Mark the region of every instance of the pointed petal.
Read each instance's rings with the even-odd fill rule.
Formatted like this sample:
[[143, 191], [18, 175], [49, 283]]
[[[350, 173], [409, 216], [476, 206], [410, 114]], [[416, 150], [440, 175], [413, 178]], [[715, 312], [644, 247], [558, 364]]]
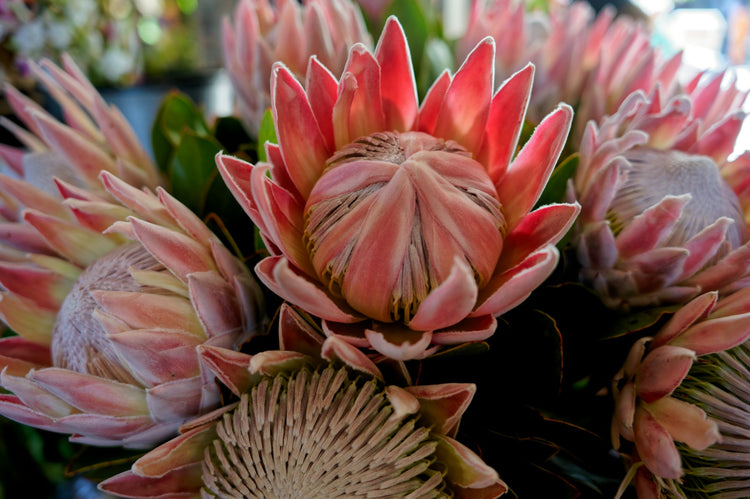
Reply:
[[[156, 422], [175, 422], [177, 427], [182, 422], [215, 407], [219, 400], [218, 387], [214, 385], [212, 387], [216, 392], [214, 397], [204, 400], [202, 391], [203, 379], [199, 376], [189, 378], [175, 379], [146, 389], [146, 400], [149, 412]], [[210, 405], [203, 404], [210, 401]]]
[[501, 481], [496, 471], [483, 462], [481, 458], [468, 448], [459, 442], [447, 436], [440, 436], [437, 443], [436, 454], [439, 461], [447, 465], [446, 479], [452, 484], [459, 487], [473, 489], [485, 489], [490, 488], [497, 493], [488, 497], [499, 495], [508, 490], [506, 485]]
[[478, 158], [480, 162], [486, 166], [493, 184], [497, 185], [507, 170], [515, 152], [523, 125], [531, 92], [534, 70], [534, 65], [530, 63], [512, 76], [502, 84], [493, 98], [491, 103], [487, 125]]
[[331, 151], [335, 150], [335, 139], [333, 127], [333, 108], [336, 100], [338, 88], [338, 84], [333, 74], [313, 55], [310, 58], [306, 75], [306, 82], [305, 87], [307, 91], [311, 108], [325, 143], [327, 150]]
[[701, 295], [695, 298], [680, 308], [659, 331], [654, 337], [651, 346], [652, 349], [668, 343], [698, 320], [706, 318], [716, 304], [718, 299], [718, 292], [712, 291]]
[[6, 290], [32, 301], [39, 306], [47, 309], [57, 311], [70, 290], [74, 282], [52, 271], [34, 266], [7, 262], [0, 262], [0, 283]]
[[29, 300], [7, 293], [0, 293], [0, 317], [13, 331], [32, 342], [47, 346], [51, 344], [52, 338], [52, 332], [58, 312], [38, 306]]
[[132, 416], [149, 414], [146, 402], [146, 395], [143, 389], [132, 385], [113, 381], [86, 374], [77, 373], [66, 369], [56, 368], [47, 368], [29, 373], [29, 378], [33, 380], [66, 402], [83, 412], [95, 414], [114, 416]]
[[718, 352], [732, 348], [744, 342], [750, 335], [750, 313], [705, 320], [692, 326], [674, 338], [670, 343], [676, 346], [681, 346], [694, 351], [698, 356]]
[[449, 276], [438, 286], [431, 291], [419, 306], [417, 312], [409, 322], [409, 327], [416, 330], [429, 331], [449, 327], [463, 320], [472, 310], [476, 302], [478, 291], [473, 272], [465, 260], [456, 256]]
[[317, 358], [321, 357], [321, 350], [324, 338], [309, 320], [305, 320], [299, 312], [286, 303], [281, 306], [279, 314], [279, 345], [282, 350], [289, 350], [303, 353], [312, 357]]
[[352, 93], [340, 99], [334, 104], [333, 112], [335, 134], [339, 133], [338, 128], [345, 127], [347, 140], [337, 135], [336, 145], [340, 147], [356, 139], [385, 129], [385, 119], [381, 94], [381, 72], [377, 61], [367, 48], [360, 42], [351, 47], [348, 60], [342, 76], [342, 81], [350, 82]]
[[381, 68], [387, 68], [381, 75], [381, 87], [383, 108], [386, 130], [405, 131], [410, 130], [417, 117], [417, 94], [416, 83], [408, 44], [402, 27], [396, 18], [389, 18], [386, 22], [375, 50], [375, 56]]
[[683, 207], [692, 199], [688, 193], [680, 196], [667, 195], [658, 203], [649, 208], [629, 222], [618, 235], [616, 239], [618, 250], [622, 258], [630, 258], [654, 248], [667, 238], [682, 213]]
[[668, 345], [664, 345], [651, 351], [643, 360], [637, 371], [635, 380], [637, 394], [644, 402], [649, 403], [671, 394], [680, 384], [687, 374], [696, 357], [693, 351], [685, 348]]
[[651, 414], [670, 434], [674, 440], [685, 443], [695, 450], [703, 450], [720, 440], [720, 435], [717, 423], [709, 419], [704, 411], [694, 405], [672, 397], [666, 397], [648, 405], [648, 410]]
[[462, 416], [468, 407], [476, 391], [476, 385], [464, 383], [448, 383], [437, 385], [419, 385], [406, 387], [407, 391], [416, 397], [420, 403], [420, 416], [427, 426], [431, 426], [440, 434], [452, 436], [456, 433]]
[[331, 362], [338, 361], [357, 371], [363, 372], [370, 376], [383, 380], [383, 375], [372, 360], [360, 350], [339, 337], [335, 336], [330, 336], [323, 342], [320, 357]]
[[36, 413], [52, 418], [61, 418], [77, 411], [75, 408], [30, 379], [30, 377], [17, 377], [10, 374], [7, 369], [4, 369], [0, 375], [0, 381], [4, 389], [13, 393], [23, 404]]
[[461, 343], [477, 341], [482, 341], [493, 335], [497, 327], [497, 320], [493, 315], [487, 314], [488, 315], [474, 316], [470, 317], [448, 328], [444, 328], [433, 332], [432, 343], [438, 345], [451, 345]]
[[454, 76], [443, 100], [442, 105], [438, 114], [433, 135], [446, 139], [452, 139], [470, 151], [477, 151], [482, 142], [489, 112], [493, 89], [495, 44], [491, 37], [487, 37], [475, 47]]
[[420, 357], [431, 343], [432, 333], [428, 331], [414, 331], [394, 322], [393, 324], [378, 324], [372, 329], [365, 329], [365, 335], [371, 347], [387, 357], [398, 360], [408, 360]]
[[217, 377], [220, 381], [230, 389], [234, 394], [238, 396], [247, 391], [255, 384], [255, 377], [249, 372], [250, 362], [252, 357], [249, 355], [223, 348], [206, 345], [201, 345], [197, 349], [201, 362], [205, 364]]
[[565, 144], [572, 120], [573, 112], [569, 106], [562, 104], [554, 112], [544, 118], [497, 185], [498, 197], [503, 205], [506, 222], [510, 228], [514, 227], [520, 218], [529, 212], [541, 194]]
[[422, 102], [419, 110], [417, 126], [418, 130], [432, 135], [436, 126], [438, 116], [444, 100], [447, 91], [452, 81], [452, 77], [446, 68], [435, 81], [430, 88]]
[[678, 479], [683, 474], [680, 456], [672, 437], [666, 429], [643, 407], [639, 407], [636, 411], [634, 422], [634, 432], [635, 442], [638, 453], [649, 470], [659, 477], [670, 479]]
[[242, 327], [242, 318], [239, 313], [237, 300], [233, 288], [215, 271], [191, 273], [188, 277], [188, 282], [192, 304], [206, 334], [210, 338], [230, 331], [239, 332]]

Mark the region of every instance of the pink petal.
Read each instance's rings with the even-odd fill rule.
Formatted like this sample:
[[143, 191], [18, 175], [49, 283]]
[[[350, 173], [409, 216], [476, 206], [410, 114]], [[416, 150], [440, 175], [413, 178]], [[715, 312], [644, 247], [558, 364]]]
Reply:
[[471, 312], [476, 302], [478, 291], [473, 272], [464, 259], [456, 256], [449, 276], [428, 294], [419, 306], [417, 312], [409, 322], [409, 327], [416, 330], [429, 331], [449, 327], [461, 321]]
[[696, 357], [693, 351], [685, 348], [668, 345], [664, 345], [651, 351], [643, 360], [636, 373], [635, 379], [637, 395], [644, 401], [649, 403], [671, 394], [680, 384], [687, 374]]
[[447, 92], [452, 80], [450, 73], [446, 69], [436, 80], [429, 89], [420, 107], [419, 111], [417, 124], [415, 128], [418, 130], [432, 135], [436, 126], [438, 116]]
[[648, 404], [648, 410], [651, 414], [670, 434], [674, 440], [682, 442], [697, 450], [703, 450], [720, 440], [720, 435], [717, 423], [709, 419], [704, 411], [697, 406], [672, 397], [667, 397]]
[[718, 292], [712, 291], [701, 295], [695, 298], [680, 308], [659, 331], [654, 337], [651, 348], [655, 348], [668, 343], [700, 319], [705, 319], [717, 303], [718, 297]]
[[483, 462], [481, 458], [468, 448], [459, 442], [447, 436], [440, 436], [436, 452], [439, 462], [446, 463], [446, 479], [454, 486], [471, 489], [489, 489], [493, 492], [486, 497], [497, 497], [509, 489], [500, 479], [496, 471]]
[[29, 377], [66, 402], [84, 412], [95, 414], [115, 416], [132, 416], [149, 414], [144, 390], [138, 387], [85, 374], [78, 373], [60, 368], [47, 368], [30, 373]]
[[0, 317], [7, 326], [27, 340], [42, 345], [50, 345], [52, 340], [52, 332], [58, 312], [40, 307], [29, 300], [21, 298], [13, 294], [5, 292], [0, 294]]
[[468, 407], [476, 391], [476, 385], [464, 383], [447, 383], [438, 385], [419, 385], [406, 387], [407, 391], [416, 397], [420, 403], [420, 417], [425, 424], [432, 427], [441, 434], [451, 436], [456, 434], [462, 416]]
[[721, 217], [712, 224], [702, 230], [683, 245], [690, 252], [690, 256], [685, 262], [682, 273], [677, 279], [678, 282], [690, 277], [698, 271], [706, 266], [711, 259], [716, 256], [718, 251], [725, 242], [728, 229], [734, 225], [734, 221], [727, 217]]
[[273, 292], [311, 314], [326, 320], [347, 323], [359, 322], [362, 318], [344, 302], [329, 295], [327, 291], [318, 282], [314, 282], [291, 267], [287, 259], [283, 257], [270, 257], [261, 261], [254, 269], [262, 282]]
[[538, 199], [546, 184], [567, 139], [567, 135], [571, 125], [573, 112], [569, 106], [561, 104], [556, 111], [544, 118], [497, 185], [498, 196], [503, 206], [508, 227], [513, 228], [521, 217], [528, 213]]
[[417, 94], [415, 78], [410, 54], [405, 35], [399, 21], [394, 17], [387, 20], [375, 51], [375, 56], [380, 67], [387, 69], [381, 73], [381, 86], [383, 110], [385, 117], [385, 130], [392, 130], [402, 132], [411, 129], [417, 117]]
[[188, 277], [188, 283], [192, 304], [204, 330], [209, 338], [228, 332], [240, 333], [242, 326], [242, 318], [239, 312], [237, 299], [233, 288], [215, 271], [191, 273]]
[[333, 74], [323, 65], [319, 61], [317, 57], [313, 55], [310, 58], [306, 75], [306, 82], [305, 86], [309, 99], [310, 105], [320, 131], [325, 143], [326, 148], [330, 151], [335, 150], [335, 142], [333, 126], [333, 107], [336, 100], [338, 88], [338, 84]]
[[669, 432], [643, 407], [639, 407], [636, 411], [634, 422], [634, 432], [635, 442], [638, 453], [649, 470], [658, 476], [667, 479], [679, 479], [683, 473], [679, 453]]
[[197, 496], [203, 484], [202, 479], [202, 463], [195, 463], [186, 466], [174, 469], [160, 476], [154, 477], [137, 475], [131, 471], [127, 471], [114, 476], [102, 482], [98, 486], [103, 492], [136, 499], [193, 499]]
[[329, 362], [338, 361], [355, 370], [366, 373], [368, 375], [383, 380], [383, 375], [372, 360], [360, 350], [344, 340], [337, 336], [330, 336], [323, 343], [320, 356]]
[[629, 222], [618, 235], [616, 239], [618, 250], [622, 258], [629, 258], [655, 248], [668, 237], [681, 215], [684, 207], [692, 197], [688, 194], [677, 196], [667, 195], [658, 203], [649, 208]]
[[31, 409], [21, 402], [17, 397], [10, 395], [0, 394], [0, 415], [17, 422], [25, 425], [50, 431], [63, 432], [65, 431], [55, 423], [53, 419], [43, 414], [41, 414]]
[[493, 89], [495, 44], [491, 37], [487, 37], [475, 47], [454, 76], [447, 90], [438, 114], [434, 130], [432, 134], [441, 138], [454, 140], [470, 151], [477, 151], [482, 141], [489, 112]]
[[219, 401], [218, 387], [213, 383], [211, 387], [213, 394], [202, 393], [203, 381], [199, 375], [189, 378], [175, 379], [150, 388], [146, 388], [146, 399], [149, 411], [155, 421], [168, 423], [173, 421], [177, 426], [184, 421], [214, 408]]
[[0, 339], [0, 353], [3, 357], [16, 359], [43, 367], [51, 366], [52, 363], [51, 354], [49, 347], [29, 341], [22, 337], [18, 336], [11, 336]]
[[285, 303], [281, 307], [279, 314], [279, 342], [281, 350], [289, 350], [302, 353], [318, 359], [321, 355], [321, 350], [324, 339], [320, 333], [313, 325], [310, 320], [306, 320], [297, 310]]
[[697, 356], [718, 352], [732, 348], [744, 342], [750, 335], [750, 313], [736, 315], [706, 320], [693, 325], [670, 341], [670, 345], [681, 346], [694, 351]]
[[132, 471], [142, 477], [161, 477], [188, 464], [199, 463], [203, 462], [205, 450], [217, 436], [215, 427], [212, 423], [191, 429], [157, 447], [139, 459], [133, 464]]
[[6, 290], [30, 300], [42, 308], [57, 311], [73, 285], [73, 281], [52, 271], [34, 266], [0, 261], [0, 283]]
[[491, 179], [496, 186], [507, 170], [515, 151], [524, 121], [531, 92], [534, 70], [534, 65], [530, 63], [502, 84], [492, 100], [483, 140], [478, 156], [479, 161], [486, 165]]
[[36, 413], [51, 418], [58, 418], [66, 416], [72, 413], [77, 412], [75, 408], [47, 390], [42, 386], [35, 382], [28, 376], [22, 377], [18, 377], [11, 375], [8, 369], [5, 367], [0, 375], [0, 381], [4, 389], [13, 393], [21, 403]]
[[365, 335], [371, 347], [387, 357], [398, 360], [408, 360], [420, 357], [431, 343], [432, 333], [428, 331], [414, 331], [396, 323], [391, 324], [378, 324], [376, 329], [365, 329]]
[[474, 317], [488, 314], [497, 316], [511, 309], [526, 299], [532, 291], [538, 287], [551, 273], [557, 264], [560, 254], [554, 246], [548, 246], [531, 255], [518, 265], [500, 274], [496, 274], [493, 278], [480, 292], [478, 300], [478, 306], [470, 316]]
[[487, 314], [488, 315], [475, 316], [469, 317], [454, 325], [448, 328], [444, 328], [433, 332], [432, 343], [438, 345], [450, 345], [469, 342], [482, 341], [493, 335], [497, 327], [497, 321], [493, 315]]
[[71, 219], [68, 215], [62, 208], [61, 200], [56, 198], [31, 184], [31, 183], [2, 174], [0, 174], [0, 188], [5, 196], [11, 196], [25, 207], [34, 209], [47, 215], [53, 215], [65, 219]]
[[253, 386], [253, 377], [249, 371], [250, 363], [252, 356], [224, 348], [215, 347], [208, 345], [203, 345], [196, 348], [201, 361], [214, 373], [219, 380], [231, 390], [234, 394], [238, 396], [247, 391]]
[[274, 122], [279, 143], [290, 176], [299, 192], [303, 197], [307, 196], [324, 169], [331, 152], [327, 148], [304, 90], [300, 84], [286, 68], [277, 64], [272, 71], [272, 93]]

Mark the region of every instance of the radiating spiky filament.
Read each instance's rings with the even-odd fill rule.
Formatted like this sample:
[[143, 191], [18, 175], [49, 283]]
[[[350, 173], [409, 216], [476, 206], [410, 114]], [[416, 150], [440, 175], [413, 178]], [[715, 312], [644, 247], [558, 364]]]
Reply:
[[206, 451], [203, 468], [204, 496], [240, 498], [269, 498], [404, 497], [425, 498], [448, 497], [441, 472], [432, 467], [437, 443], [428, 439], [429, 429], [418, 425], [415, 418], [397, 418], [382, 388], [374, 381], [349, 380], [346, 369], [327, 368], [312, 372], [304, 369], [289, 376], [267, 377], [241, 398], [239, 405], [231, 414], [225, 414], [217, 427], [218, 437]]
[[747, 342], [730, 350], [702, 357], [691, 370], [689, 376], [676, 391], [675, 395], [699, 406], [718, 423], [722, 441], [706, 449], [699, 451], [680, 445], [685, 473], [682, 484], [675, 484], [675, 488], [692, 498], [732, 499], [750, 497], [750, 346]]
[[130, 274], [130, 270], [143, 271], [158, 271], [166, 269], [137, 242], [121, 246], [103, 256], [82, 273], [63, 302], [54, 325], [51, 349], [54, 366], [126, 383], [139, 384], [122, 364], [105, 328], [97, 318], [97, 304], [93, 292], [100, 291], [141, 292], [158, 293], [158, 288], [147, 288], [138, 284]]

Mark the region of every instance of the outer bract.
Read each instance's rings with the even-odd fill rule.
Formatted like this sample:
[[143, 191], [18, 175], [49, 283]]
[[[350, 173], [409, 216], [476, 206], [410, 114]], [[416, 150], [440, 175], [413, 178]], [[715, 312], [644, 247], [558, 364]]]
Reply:
[[[634, 464], [632, 470], [640, 497], [659, 497], [663, 491], [669, 497], [683, 497], [679, 492], [679, 481], [684, 472], [679, 450], [675, 442], [680, 442], [689, 453], [716, 454], [711, 446], [721, 440], [720, 430], [727, 427], [708, 417], [699, 405], [715, 396], [715, 392], [703, 391], [685, 377], [694, 378], [695, 374], [691, 367], [697, 362], [699, 370], [703, 357], [728, 351], [747, 341], [750, 336], [750, 287], [717, 301], [718, 292], [711, 292], [701, 295], [684, 305], [659, 331], [654, 337], [643, 337], [632, 348], [623, 367], [614, 380], [613, 387], [616, 403], [612, 426], [612, 437], [615, 448], [619, 447], [621, 437], [633, 443]], [[682, 388], [681, 383], [688, 383], [688, 387]]]
[[338, 75], [343, 68], [349, 48], [358, 41], [371, 46], [371, 39], [358, 8], [349, 0], [305, 0], [301, 6], [297, 0], [281, 0], [273, 2], [266, 0], [241, 0], [237, 5], [233, 20], [224, 19], [223, 30], [224, 66], [227, 70], [237, 97], [238, 110], [250, 132], [257, 134], [263, 115], [270, 106], [270, 90], [269, 86], [272, 64], [276, 61], [282, 61], [299, 78], [304, 79], [309, 57], [315, 55], [328, 67]]
[[551, 273], [559, 258], [554, 244], [565, 234], [580, 209], [576, 204], [546, 205], [530, 213], [549, 177], [566, 138], [573, 111], [564, 104], [547, 117], [512, 162], [531, 86], [533, 67], [528, 66], [512, 77], [493, 95], [494, 42], [488, 38], [479, 44], [454, 76], [443, 72], [418, 108], [413, 70], [404, 34], [398, 20], [389, 18], [374, 54], [361, 45], [354, 45], [340, 81], [312, 57], [304, 88], [284, 65], [276, 65], [273, 72], [273, 111], [279, 145], [267, 144], [268, 163], [253, 165], [225, 155], [217, 156], [219, 171], [260, 232], [272, 256], [258, 264], [255, 272], [278, 295], [323, 320], [324, 332], [397, 360], [425, 357], [444, 345], [487, 339], [496, 329], [496, 316], [519, 304]]
[[383, 383], [380, 371], [361, 351], [333, 336], [324, 341], [302, 318], [285, 304], [280, 315], [281, 345], [302, 350], [268, 351], [252, 356], [210, 346], [199, 347], [202, 361], [238, 396], [240, 401], [183, 426], [181, 435], [157, 448], [135, 462], [131, 470], [100, 483], [100, 490], [131, 498], [187, 497], [428, 497], [497, 498], [508, 490], [497, 474], [473, 452], [453, 439], [462, 415], [473, 397], [475, 385], [459, 383], [401, 388]]
[[[148, 447], [171, 436], [182, 422], [215, 407], [220, 397], [212, 376], [201, 369], [195, 347], [203, 343], [235, 349], [255, 331], [261, 316], [258, 286], [242, 263], [230, 254], [193, 213], [162, 190], [139, 189], [98, 168], [112, 166], [148, 184], [156, 177], [150, 163], [139, 169], [120, 156], [111, 157], [111, 150], [135, 154], [128, 132], [114, 110], [105, 110], [98, 94], [90, 94], [75, 72], [64, 73], [50, 65], [51, 74], [67, 92], [52, 93], [62, 102], [71, 126], [60, 124], [9, 89], [9, 98], [37, 136], [15, 127], [16, 133], [37, 152], [3, 150], [19, 161], [13, 165], [23, 177], [0, 175], [3, 220], [0, 250], [0, 318], [19, 335], [0, 339], [0, 385], [13, 394], [0, 395], [0, 414], [30, 426], [72, 435], [71, 440], [88, 444]], [[84, 108], [95, 115], [103, 130], [92, 124]], [[96, 186], [91, 183], [95, 169], [101, 178]], [[53, 176], [62, 171], [70, 181]], [[85, 108], [71, 105], [75, 97]]]
[[744, 94], [732, 86], [721, 88], [722, 74], [672, 98], [664, 98], [658, 86], [649, 96], [639, 91], [630, 95], [615, 114], [596, 123], [589, 121], [580, 146], [580, 160], [569, 190], [569, 199], [576, 199], [583, 205], [574, 240], [582, 269], [581, 278], [595, 288], [609, 306], [622, 308], [684, 302], [703, 291], [718, 290], [725, 294], [742, 287], [750, 267], [747, 224], [750, 202], [748, 191], [750, 152], [733, 160], [729, 159], [745, 115], [740, 109]]

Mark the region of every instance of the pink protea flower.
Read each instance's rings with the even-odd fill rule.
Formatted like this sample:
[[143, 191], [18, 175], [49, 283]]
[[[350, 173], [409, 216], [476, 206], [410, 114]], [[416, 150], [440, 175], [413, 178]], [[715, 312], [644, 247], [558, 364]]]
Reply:
[[225, 18], [223, 22], [223, 43], [225, 66], [237, 96], [238, 110], [246, 126], [253, 135], [257, 134], [264, 113], [270, 106], [270, 92], [269, 83], [273, 62], [282, 61], [300, 80], [305, 78], [309, 56], [315, 55], [329, 68], [338, 75], [343, 67], [350, 46], [358, 42], [371, 46], [371, 39], [359, 10], [350, 0], [305, 0], [301, 6], [296, 0], [280, 0], [272, 3], [267, 0], [241, 0], [236, 7], [233, 23]]
[[736, 138], [745, 115], [738, 107], [745, 96], [732, 87], [721, 88], [722, 74], [688, 90], [692, 92], [665, 99], [657, 86], [649, 96], [639, 91], [631, 94], [614, 115], [587, 126], [580, 147], [580, 161], [569, 188], [570, 198], [579, 200], [582, 206], [574, 240], [581, 268], [581, 278], [595, 288], [609, 306], [622, 308], [684, 302], [702, 291], [717, 290], [727, 293], [741, 286], [750, 268], [750, 251], [746, 223], [749, 204], [747, 189], [750, 152], [730, 161]]
[[[67, 77], [50, 65], [54, 79], [70, 93], [56, 93], [74, 127], [60, 124], [35, 107], [10, 90], [11, 100], [40, 139], [19, 128], [14, 129], [25, 142], [39, 146], [39, 153], [4, 150], [24, 177], [0, 175], [3, 220], [0, 238], [0, 318], [18, 335], [0, 339], [0, 385], [13, 394], [0, 395], [0, 414], [30, 426], [72, 435], [74, 441], [91, 444], [148, 447], [171, 436], [182, 422], [215, 407], [220, 397], [212, 376], [201, 370], [195, 348], [203, 343], [235, 349], [255, 331], [262, 313], [258, 308], [259, 288], [244, 265], [230, 254], [195, 215], [159, 187], [155, 196], [148, 188], [137, 189], [102, 168], [111, 166], [147, 183], [157, 178], [149, 166], [138, 168], [126, 158], [114, 156], [90, 139], [98, 133], [115, 150], [130, 143], [129, 128], [101, 106], [99, 94], [85, 94], [89, 87], [72, 72]], [[104, 129], [98, 131], [82, 108], [73, 106], [72, 97], [93, 105], [93, 114]], [[39, 185], [49, 164], [48, 180], [57, 190], [56, 195]], [[98, 188], [90, 188], [95, 169], [100, 178]], [[71, 182], [50, 176], [63, 171]], [[88, 132], [77, 131], [92, 126]]]
[[57, 189], [52, 181], [53, 176], [92, 191], [104, 192], [98, 177], [100, 170], [107, 170], [133, 185], [154, 188], [163, 182], [148, 153], [140, 143], [134, 131], [116, 107], [108, 105], [68, 55], [63, 54], [63, 69], [46, 59], [39, 64], [30, 63], [31, 72], [60, 106], [66, 122], [61, 123], [38, 104], [25, 96], [9, 84], [4, 85], [6, 98], [16, 116], [28, 129], [22, 128], [6, 118], [0, 116], [0, 124], [12, 132], [26, 148], [22, 149], [0, 144], [0, 156], [16, 173], [46, 192], [56, 194]]
[[253, 165], [229, 156], [217, 155], [219, 171], [260, 231], [272, 255], [259, 263], [255, 272], [278, 295], [321, 319], [327, 335], [339, 336], [362, 348], [370, 347], [388, 357], [401, 360], [427, 356], [443, 345], [486, 339], [496, 330], [496, 317], [524, 300], [551, 272], [559, 259], [554, 244], [567, 232], [579, 209], [575, 204], [548, 205], [528, 213], [539, 196], [563, 146], [573, 114], [564, 104], [541, 123], [533, 136], [512, 163], [534, 70], [530, 65], [505, 83], [493, 97], [494, 42], [489, 38], [480, 43], [453, 77], [447, 71], [436, 81], [419, 108], [406, 40], [398, 20], [389, 18], [374, 54], [361, 45], [355, 45], [339, 82], [313, 57], [310, 62], [305, 90], [284, 65], [276, 65], [272, 76], [273, 112], [279, 145], [267, 144], [268, 163]]
[[535, 82], [527, 117], [536, 124], [558, 102], [566, 102], [576, 108], [576, 121], [579, 125], [574, 138], [579, 141], [583, 126], [591, 119], [599, 119], [615, 111], [627, 95], [636, 90], [650, 91], [657, 82], [670, 91], [677, 86], [676, 75], [681, 59], [681, 53], [665, 60], [649, 43], [649, 33], [646, 28], [627, 16], [616, 17], [612, 7], [604, 8], [597, 16], [587, 2], [575, 2], [552, 9], [549, 13], [527, 10], [525, 2], [517, 0], [495, 0], [489, 3], [482, 0], [473, 0], [467, 31], [456, 43], [456, 55], [461, 59], [484, 36], [492, 36], [501, 49], [496, 52], [496, 72], [501, 79], [508, 77], [530, 61], [536, 66]]
[[[614, 447], [619, 449], [621, 437], [633, 443], [635, 463], [631, 471], [640, 497], [660, 497], [660, 491], [665, 490], [673, 493], [668, 497], [683, 497], [678, 491], [680, 478], [684, 473], [679, 449], [675, 441], [696, 452], [712, 455], [708, 448], [720, 440], [719, 424], [713, 418], [708, 418], [699, 401], [710, 401], [715, 394], [695, 386], [685, 389], [680, 385], [696, 374], [691, 369], [695, 363], [701, 364], [703, 356], [724, 352], [740, 345], [750, 337], [750, 288], [746, 288], [718, 301], [719, 294], [714, 291], [698, 296], [678, 310], [654, 337], [643, 337], [634, 344], [623, 367], [614, 379], [613, 387], [616, 403], [612, 426], [612, 434]], [[686, 396], [691, 390], [693, 396]]]
[[100, 490], [131, 498], [184, 497], [334, 497], [440, 497], [497, 498], [508, 490], [497, 474], [474, 453], [454, 439], [461, 417], [474, 395], [475, 385], [457, 383], [405, 387], [385, 384], [378, 368], [359, 350], [334, 336], [323, 340], [302, 317], [284, 305], [280, 317], [281, 344], [299, 350], [267, 351], [251, 356], [212, 346], [199, 346], [201, 359], [240, 400], [183, 426], [181, 435], [143, 456], [127, 471], [100, 483]]

